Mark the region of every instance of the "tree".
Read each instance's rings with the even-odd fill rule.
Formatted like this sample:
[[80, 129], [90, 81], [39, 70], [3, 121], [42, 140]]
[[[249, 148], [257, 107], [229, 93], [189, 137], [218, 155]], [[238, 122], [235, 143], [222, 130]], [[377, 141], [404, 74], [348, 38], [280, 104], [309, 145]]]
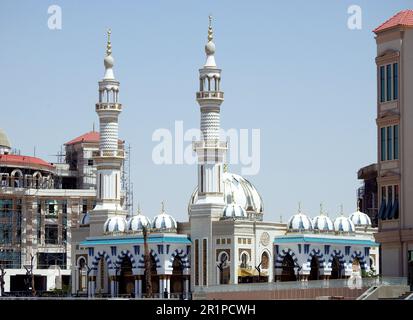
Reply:
[[146, 226], [143, 227], [144, 248], [144, 259], [146, 287], [146, 293], [148, 297], [152, 297], [152, 289], [151, 266], [151, 262], [148, 245], [147, 240], [147, 235], [148, 231]]

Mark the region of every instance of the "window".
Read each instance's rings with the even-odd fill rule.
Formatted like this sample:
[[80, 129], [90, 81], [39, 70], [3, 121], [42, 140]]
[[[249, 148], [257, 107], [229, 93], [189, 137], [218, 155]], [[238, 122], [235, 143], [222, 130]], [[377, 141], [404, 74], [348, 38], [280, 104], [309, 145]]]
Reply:
[[379, 70], [379, 88], [380, 102], [384, 102], [396, 100], [398, 99], [398, 80], [399, 76], [398, 69], [398, 63], [392, 63], [394, 64], [389, 64], [381, 66]]
[[58, 226], [56, 225], [51, 225], [47, 224], [46, 226], [45, 224], [45, 243], [48, 244], [58, 244]]
[[88, 166], [93, 166], [93, 159], [88, 159]]
[[195, 273], [195, 285], [199, 285], [199, 239], [195, 239]]
[[85, 199], [83, 200], [82, 209], [82, 213], [85, 213], [83, 214], [87, 213], [87, 200]]
[[386, 159], [386, 147], [385, 149], [386, 143], [386, 137], [385, 132], [386, 132], [384, 127], [382, 128], [381, 129], [381, 161], [385, 161]]
[[392, 99], [392, 79], [391, 66], [390, 64], [386, 66], [386, 97], [387, 101], [393, 100]]
[[221, 239], [217, 238], [219, 239], [216, 239], [216, 244], [219, 245], [221, 244], [221, 240], [220, 242]]
[[203, 285], [207, 286], [207, 276], [208, 272], [207, 263], [208, 250], [207, 249], [207, 239], [203, 239], [202, 246], [202, 250], [203, 254], [202, 255], [203, 275], [202, 273], [203, 279]]
[[380, 102], [384, 102], [385, 100], [385, 70], [384, 66], [381, 66], [380, 69]]
[[393, 100], [399, 99], [398, 98], [398, 63], [394, 63], [393, 66]]
[[399, 159], [399, 125], [394, 125], [393, 129], [394, 131], [393, 138], [394, 136], [394, 148], [393, 152], [394, 154], [394, 158], [395, 160]]
[[222, 240], [221, 238], [221, 242], [222, 244], [226, 244], [226, 241], [224, 237]]
[[388, 126], [390, 127], [387, 127], [387, 160], [392, 160], [393, 158], [392, 138], [392, 128], [393, 130], [392, 126]]
[[229, 238], [227, 238], [227, 244], [231, 244], [231, 239]]
[[399, 219], [399, 185], [388, 185], [386, 186], [382, 186], [381, 191], [381, 206], [379, 212], [379, 219], [383, 220], [392, 219]]
[[380, 130], [380, 157], [381, 161], [386, 161], [395, 160], [399, 159], [399, 125], [391, 125], [393, 126], [382, 127]]

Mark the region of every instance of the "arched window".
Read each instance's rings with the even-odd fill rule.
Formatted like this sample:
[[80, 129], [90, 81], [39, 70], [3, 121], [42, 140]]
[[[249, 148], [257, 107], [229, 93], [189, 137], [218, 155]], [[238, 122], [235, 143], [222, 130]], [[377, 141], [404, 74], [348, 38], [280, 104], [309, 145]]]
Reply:
[[261, 258], [261, 268], [264, 269], [268, 269], [269, 265], [269, 257], [267, 252], [263, 252]]
[[240, 257], [241, 263], [240, 267], [243, 268], [247, 268], [248, 266], [249, 260], [249, 256], [247, 252], [242, 252]]

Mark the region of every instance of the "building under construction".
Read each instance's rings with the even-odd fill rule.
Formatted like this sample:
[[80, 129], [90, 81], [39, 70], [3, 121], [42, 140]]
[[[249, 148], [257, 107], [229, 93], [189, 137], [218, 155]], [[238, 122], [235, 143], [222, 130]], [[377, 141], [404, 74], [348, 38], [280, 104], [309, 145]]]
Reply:
[[[93, 162], [93, 152], [99, 150], [99, 133], [92, 131], [65, 143], [65, 151], [59, 153], [57, 163], [49, 163], [37, 157], [25, 156], [12, 152], [10, 143], [5, 133], [0, 130], [0, 266], [4, 267], [5, 271], [3, 292], [26, 292], [31, 289], [31, 281], [34, 277], [34, 285], [37, 292], [59, 289], [64, 289], [70, 285], [71, 264], [71, 228], [76, 227], [82, 223], [81, 218], [95, 206], [96, 190], [96, 168]], [[122, 192], [122, 203], [127, 208], [131, 208], [129, 199], [131, 199], [129, 177], [123, 177], [125, 188]], [[124, 142], [119, 140], [119, 148], [124, 148]]]

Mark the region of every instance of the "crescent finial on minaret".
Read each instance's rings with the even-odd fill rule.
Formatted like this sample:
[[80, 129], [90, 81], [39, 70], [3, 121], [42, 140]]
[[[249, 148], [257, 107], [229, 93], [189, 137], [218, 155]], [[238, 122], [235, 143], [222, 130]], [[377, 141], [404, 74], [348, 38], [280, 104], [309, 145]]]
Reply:
[[212, 15], [209, 15], [209, 21], [208, 36], [208, 41], [212, 41], [213, 40], [213, 36], [212, 21]]
[[111, 55], [112, 51], [112, 48], [110, 38], [111, 34], [111, 30], [110, 27], [107, 31], [107, 38], [108, 36], [107, 44], [107, 48], [106, 53], [108, 56]]

